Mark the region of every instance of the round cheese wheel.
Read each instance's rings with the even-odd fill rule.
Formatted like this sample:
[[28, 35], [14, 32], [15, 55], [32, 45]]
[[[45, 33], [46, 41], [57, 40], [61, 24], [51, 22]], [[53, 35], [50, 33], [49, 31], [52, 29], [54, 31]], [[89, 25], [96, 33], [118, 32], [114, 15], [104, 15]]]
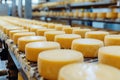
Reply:
[[43, 51], [48, 50], [56, 49], [60, 49], [60, 44], [56, 42], [34, 42], [26, 44], [25, 49], [25, 53], [26, 57], [29, 61], [33, 61], [36, 62], [38, 57], [38, 54]]
[[61, 24], [57, 24], [59, 25], [55, 25], [55, 30], [62, 31], [62, 30], [64, 26]]
[[58, 74], [60, 69], [64, 66], [68, 64], [74, 63], [83, 62], [83, 57], [82, 53], [72, 50], [69, 50], [61, 49], [59, 50], [54, 50], [44, 51], [39, 54], [38, 61], [38, 70], [41, 76], [42, 76], [46, 79], [51, 80], [57, 80]]
[[44, 36], [44, 33], [47, 31], [55, 31], [55, 29], [38, 29], [36, 33], [37, 33], [38, 36]]
[[120, 46], [107, 46], [109, 47], [104, 47], [99, 49], [98, 56], [99, 63], [107, 64], [108, 65], [113, 66], [120, 69]]
[[54, 29], [55, 28], [55, 24], [51, 23], [49, 23], [48, 26], [49, 29]]
[[116, 12], [111, 12], [107, 13], [107, 16], [106, 17], [110, 19], [116, 19], [118, 17], [118, 13]]
[[105, 46], [109, 46], [118, 45], [120, 46], [120, 35], [109, 35], [105, 36], [105, 42], [104, 40]]
[[97, 13], [97, 18], [104, 19], [106, 18], [106, 13], [102, 12], [104, 13]]
[[55, 37], [55, 41], [59, 43], [61, 46], [61, 48], [66, 49], [70, 49], [71, 47], [72, 42], [73, 40], [81, 38], [81, 36], [76, 34], [64, 34], [62, 35], [56, 35]]
[[34, 26], [30, 27], [30, 32], [35, 32], [39, 29], [45, 29], [46, 27], [37, 26]]
[[90, 18], [96, 19], [97, 17], [97, 13], [90, 13]]
[[25, 45], [31, 42], [46, 41], [46, 38], [42, 36], [24, 36], [26, 37], [22, 37], [18, 39], [18, 47], [19, 51], [20, 51], [24, 52], [25, 50]]
[[18, 40], [20, 37], [29, 36], [35, 36], [35, 33], [33, 32], [23, 32], [19, 33], [15, 33], [13, 36], [14, 45], [15, 44], [17, 44]]
[[116, 79], [114, 80], [119, 80], [120, 78], [119, 74], [120, 76], [120, 70], [117, 69], [113, 67], [101, 64], [84, 63], [80, 64], [76, 63], [77, 64], [72, 64], [65, 66], [62, 68], [61, 69], [59, 73], [59, 75], [58, 80], [112, 80]]
[[63, 31], [48, 31], [46, 32], [45, 32], [44, 36], [46, 37], [47, 41], [54, 41], [54, 39], [56, 35], [65, 34], [65, 32]]
[[86, 38], [91, 38], [100, 40], [104, 41], [105, 36], [110, 34], [108, 33], [110, 32], [102, 31], [89, 31], [91, 32], [86, 32], [85, 37]]
[[69, 27], [63, 27], [63, 29], [61, 30], [65, 31], [66, 34], [72, 34], [73, 28]]
[[9, 32], [9, 36], [12, 40], [13, 39], [13, 35], [16, 33], [25, 32], [29, 32], [29, 30], [25, 30], [21, 29], [23, 30], [13, 30]]
[[88, 32], [92, 30], [90, 29], [74, 29], [72, 33], [75, 34], [81, 35], [82, 38], [84, 38], [87, 31]]
[[83, 53], [84, 57], [97, 57], [98, 55], [98, 51], [100, 47], [104, 47], [102, 46], [104, 45], [102, 41], [95, 39], [76, 39], [78, 40], [74, 40], [72, 43], [71, 49], [79, 51]]
[[85, 12], [84, 14], [84, 18], [90, 18], [90, 12]]
[[78, 15], [78, 17], [83, 18], [84, 17], [84, 13], [82, 12], [81, 11]]

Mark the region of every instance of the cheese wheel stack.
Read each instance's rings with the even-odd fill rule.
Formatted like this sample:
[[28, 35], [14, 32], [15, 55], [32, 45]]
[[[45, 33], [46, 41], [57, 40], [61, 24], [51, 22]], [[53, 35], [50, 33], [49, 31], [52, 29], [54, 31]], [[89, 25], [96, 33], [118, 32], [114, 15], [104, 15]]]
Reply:
[[92, 30], [90, 29], [74, 29], [72, 33], [75, 34], [81, 35], [82, 38], [84, 38], [87, 31], [88, 32]]
[[43, 51], [48, 50], [56, 49], [60, 49], [60, 44], [56, 42], [31, 42], [33, 43], [28, 43], [25, 47], [25, 53], [26, 57], [29, 61], [33, 61], [36, 62], [38, 57], [38, 54]]
[[46, 79], [51, 80], [57, 80], [58, 76], [58, 73], [60, 69], [64, 66], [68, 64], [75, 63], [83, 62], [83, 57], [82, 53], [72, 50], [69, 50], [62, 49], [58, 50], [54, 50], [44, 51], [39, 54], [38, 61], [38, 70], [41, 76], [42, 76]]
[[56, 35], [65, 34], [65, 32], [63, 31], [48, 31], [44, 33], [45, 38], [46, 36], [47, 41], [54, 41], [54, 39]]
[[31, 42], [46, 41], [46, 38], [42, 36], [24, 36], [26, 37], [22, 37], [18, 39], [18, 47], [19, 51], [20, 51], [24, 52], [25, 50], [25, 45]]
[[86, 38], [90, 38], [97, 39], [103, 41], [104, 41], [104, 39], [106, 35], [109, 35], [109, 32], [103, 31], [89, 31], [91, 32], [86, 32], [85, 37]]
[[30, 32], [27, 30], [21, 29], [23, 30], [13, 30], [9, 32], [9, 36], [12, 40], [13, 39], [13, 35], [16, 33], [25, 32]]
[[109, 35], [105, 36], [105, 42], [104, 40], [105, 46], [110, 46], [119, 45], [120, 47], [120, 35]]
[[44, 36], [44, 33], [48, 31], [55, 31], [55, 29], [38, 29], [36, 33], [37, 33], [38, 36]]
[[103, 45], [104, 45], [102, 41], [95, 39], [76, 39], [78, 40], [74, 40], [72, 43], [72, 45], [71, 49], [79, 51], [83, 53], [84, 57], [89, 57], [93, 58], [98, 56], [98, 52], [99, 48], [103, 47]]
[[61, 46], [61, 48], [66, 49], [70, 49], [71, 47], [72, 42], [73, 40], [81, 38], [81, 36], [76, 34], [64, 34], [62, 35], [56, 35], [55, 37], [55, 41], [59, 43]]
[[15, 33], [13, 36], [14, 45], [15, 44], [17, 44], [18, 40], [20, 37], [29, 36], [35, 36], [35, 33], [33, 32], [23, 32], [19, 33]]
[[59, 73], [59, 77], [58, 80], [115, 80], [113, 79], [118, 80], [120, 79], [120, 70], [117, 69], [113, 67], [101, 64], [84, 63], [82, 64], [72, 64], [65, 66], [61, 69]]
[[104, 47], [99, 49], [98, 57], [99, 63], [106, 64], [112, 66], [113, 66], [120, 69], [120, 46], [107, 46], [109, 47]]

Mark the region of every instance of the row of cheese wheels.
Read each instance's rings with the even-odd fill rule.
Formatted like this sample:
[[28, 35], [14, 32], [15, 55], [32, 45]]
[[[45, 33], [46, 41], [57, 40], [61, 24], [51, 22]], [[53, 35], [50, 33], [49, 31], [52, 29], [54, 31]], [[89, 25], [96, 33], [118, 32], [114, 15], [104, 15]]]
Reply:
[[[69, 80], [69, 77], [66, 77], [71, 75], [69, 74], [65, 76], [62, 75], [66, 72], [67, 73], [69, 73], [70, 69], [72, 66], [69, 68], [68, 67], [68, 72], [65, 69], [65, 72], [61, 68], [66, 65], [73, 63], [79, 63], [83, 62], [83, 57], [84, 53], [81, 51], [87, 51], [91, 52], [96, 51], [96, 48], [99, 54], [98, 58], [100, 63], [108, 64], [114, 66], [118, 68], [120, 67], [118, 59], [119, 61], [120, 57], [119, 59], [120, 46], [117, 46], [103, 47], [103, 43], [102, 41], [94, 39], [77, 39], [73, 41], [73, 50], [70, 50], [60, 49], [60, 44], [56, 42], [47, 42], [45, 41], [45, 37], [41, 36], [35, 36], [35, 33], [33, 32], [27, 32], [23, 33], [19, 32], [21, 33], [15, 33], [13, 36], [17, 34], [21, 35], [21, 34], [23, 35], [19, 37], [18, 41], [18, 43], [20, 39], [23, 39], [23, 42], [31, 40], [32, 43], [29, 43], [25, 45], [25, 50], [26, 58], [31, 61], [37, 61], [38, 59], [38, 70], [41, 76], [42, 75], [44, 78], [49, 79], [56, 80], [58, 77], [58, 73], [59, 75], [59, 80]], [[90, 65], [85, 64], [77, 64], [77, 66], [81, 65], [84, 66], [86, 65], [86, 67], [90, 68], [90, 69], [92, 72], [95, 66], [94, 64]], [[75, 78], [81, 78], [79, 77], [74, 77], [75, 74], [73, 74], [71, 76], [71, 80], [78, 80]], [[67, 35], [68, 39], [72, 37], [70, 36], [76, 36], [77, 35], [74, 34], [66, 34]], [[100, 70], [101, 74], [103, 69], [100, 67], [95, 70], [99, 72], [99, 68]], [[88, 76], [84, 76], [82, 80], [89, 78], [90, 74]], [[113, 69], [110, 69], [113, 73], [120, 74], [114, 71], [116, 70]], [[102, 76], [101, 79], [105, 79], [107, 78], [106, 76]], [[37, 38], [39, 42], [35, 42], [34, 43], [34, 39], [36, 41]], [[116, 76], [116, 80], [119, 79], [119, 76]], [[99, 74], [98, 76], [97, 74], [97, 79], [100, 78]], [[119, 35], [117, 35], [118, 37], [118, 42], [120, 41], [119, 39]], [[84, 74], [88, 74], [90, 72], [88, 71]], [[96, 76], [96, 73], [93, 73], [94, 76]], [[106, 73], [104, 74], [111, 75], [107, 73]], [[26, 37], [21, 37], [25, 35]], [[58, 50], [53, 50], [53, 49], [57, 49]], [[73, 70], [73, 73], [74, 73], [75, 70]], [[101, 65], [99, 66], [103, 66], [105, 65]], [[110, 79], [112, 80], [112, 78], [108, 79], [110, 80]], [[55, 32], [53, 31], [52, 31], [53, 33]], [[64, 36], [65, 34], [62, 34]], [[117, 37], [113, 38], [116, 39], [116, 38]], [[101, 47], [102, 47], [104, 48], [99, 48]], [[116, 64], [113, 63], [116, 62]], [[80, 51], [78, 50], [81, 49]], [[76, 50], [78, 51], [73, 51]], [[117, 56], [118, 58], [115, 57]], [[98, 66], [100, 65], [95, 65]], [[60, 75], [59, 73], [60, 70]], [[12, 31], [14, 31], [13, 29]], [[61, 32], [60, 30], [59, 32]], [[59, 34], [58, 36], [60, 36]], [[79, 37], [80, 38], [80, 34]], [[61, 39], [60, 41], [62, 41]], [[69, 40], [67, 41], [69, 42]], [[111, 58], [112, 56], [112, 60]], [[78, 70], [80, 70], [79, 68]], [[64, 38], [63, 39], [64, 41]], [[41, 42], [42, 41], [44, 42]], [[99, 49], [99, 52], [98, 50]]]
[[110, 19], [119, 19], [120, 17], [120, 13], [116, 12], [49, 12], [41, 11], [40, 13], [38, 12], [33, 12], [33, 15], [36, 16], [51, 16], [49, 17], [54, 16], [58, 17], [56, 16], [65, 17], [71, 17], [84, 18], [98, 19], [107, 19], [105, 18]]

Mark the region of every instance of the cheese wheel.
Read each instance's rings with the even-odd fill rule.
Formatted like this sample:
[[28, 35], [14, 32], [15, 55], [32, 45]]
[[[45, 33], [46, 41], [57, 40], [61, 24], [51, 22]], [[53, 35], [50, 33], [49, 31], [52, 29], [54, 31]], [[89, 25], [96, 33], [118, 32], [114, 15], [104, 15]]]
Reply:
[[54, 29], [55, 28], [55, 24], [51, 23], [49, 23], [48, 26], [49, 29]]
[[79, 51], [83, 53], [84, 57], [93, 57], [93, 58], [98, 56], [98, 51], [100, 47], [104, 47], [102, 46], [104, 45], [102, 41], [95, 39], [76, 39], [78, 40], [74, 40], [72, 43], [71, 49]]
[[[34, 42], [26, 44], [25, 49], [25, 53], [26, 57], [29, 61], [33, 61], [36, 62], [38, 57], [38, 54], [43, 51], [48, 50], [56, 49], [60, 49], [60, 44], [56, 42]], [[33, 56], [34, 56], [34, 57], [33, 58]]]
[[81, 36], [76, 34], [64, 34], [62, 35], [56, 35], [55, 37], [55, 41], [59, 43], [61, 46], [61, 48], [66, 49], [70, 49], [71, 47], [72, 42], [73, 40], [81, 38]]
[[39, 29], [45, 29], [46, 27], [37, 26], [34, 26], [30, 27], [30, 32], [35, 32]]
[[92, 30], [90, 29], [74, 29], [72, 33], [75, 34], [81, 35], [82, 38], [84, 38], [87, 31], [88, 32]]
[[118, 13], [118, 20], [120, 17], [120, 13]]
[[38, 59], [38, 70], [41, 76], [42, 76], [46, 79], [51, 80], [57, 80], [59, 70], [64, 66], [68, 64], [74, 63], [83, 62], [83, 57], [82, 53], [72, 50], [69, 50], [62, 49], [58, 50], [53, 50], [45, 51], [40, 53]]
[[104, 41], [105, 36], [110, 34], [108, 33], [110, 32], [102, 31], [89, 31], [91, 32], [86, 32], [85, 37], [86, 38], [91, 38], [100, 40]]
[[105, 42], [104, 40], [105, 46], [109, 46], [118, 45], [120, 46], [120, 35], [109, 35], [105, 36]]
[[78, 17], [83, 18], [84, 17], [84, 13], [82, 12], [81, 11], [78, 15]]
[[19, 33], [15, 33], [13, 36], [14, 45], [15, 44], [17, 44], [18, 40], [20, 37], [29, 36], [35, 36], [35, 33], [33, 32], [23, 32]]
[[24, 80], [21, 74], [19, 72], [18, 75], [18, 80]]
[[85, 12], [84, 14], [84, 18], [90, 18], [90, 12]]
[[63, 31], [46, 31], [48, 32], [44, 32], [46, 33], [44, 34], [48, 42], [49, 41], [54, 41], [54, 39], [56, 35], [65, 34], [65, 32]]
[[99, 63], [106, 64], [112, 66], [113, 66], [120, 69], [120, 46], [107, 46], [109, 47], [104, 47], [99, 49], [98, 56]]
[[96, 19], [97, 17], [97, 13], [90, 13], [90, 18]]
[[23, 30], [13, 30], [9, 32], [9, 36], [12, 40], [13, 39], [13, 35], [16, 33], [25, 32], [30, 32], [27, 30], [21, 29]]
[[47, 31], [55, 31], [55, 29], [38, 29], [36, 33], [37, 33], [38, 36], [44, 36], [44, 33]]
[[97, 18], [104, 19], [106, 18], [106, 13], [102, 12], [104, 13], [97, 13]]
[[31, 42], [46, 41], [46, 38], [42, 36], [24, 36], [26, 37], [22, 37], [18, 39], [18, 47], [19, 51], [20, 51], [24, 52], [25, 50], [25, 45]]
[[114, 80], [119, 80], [120, 78], [120, 70], [117, 69], [113, 67], [101, 64], [84, 63], [80, 64], [76, 63], [77, 64], [72, 64], [62, 67], [59, 73], [59, 75], [58, 80], [112, 80], [116, 79]]
[[57, 24], [59, 25], [55, 25], [55, 30], [62, 31], [63, 27], [63, 25], [61, 24]]
[[118, 15], [118, 13], [114, 12], [108, 12], [106, 17], [110, 19], [116, 19]]
[[63, 27], [62, 31], [63, 30], [66, 34], [72, 34], [73, 28], [69, 27]]

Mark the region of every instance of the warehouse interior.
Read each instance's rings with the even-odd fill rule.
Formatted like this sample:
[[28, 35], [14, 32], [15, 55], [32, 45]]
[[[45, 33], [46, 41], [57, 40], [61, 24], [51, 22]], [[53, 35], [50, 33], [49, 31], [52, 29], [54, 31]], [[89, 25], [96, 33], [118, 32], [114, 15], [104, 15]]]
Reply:
[[120, 0], [0, 0], [0, 80], [120, 80]]

